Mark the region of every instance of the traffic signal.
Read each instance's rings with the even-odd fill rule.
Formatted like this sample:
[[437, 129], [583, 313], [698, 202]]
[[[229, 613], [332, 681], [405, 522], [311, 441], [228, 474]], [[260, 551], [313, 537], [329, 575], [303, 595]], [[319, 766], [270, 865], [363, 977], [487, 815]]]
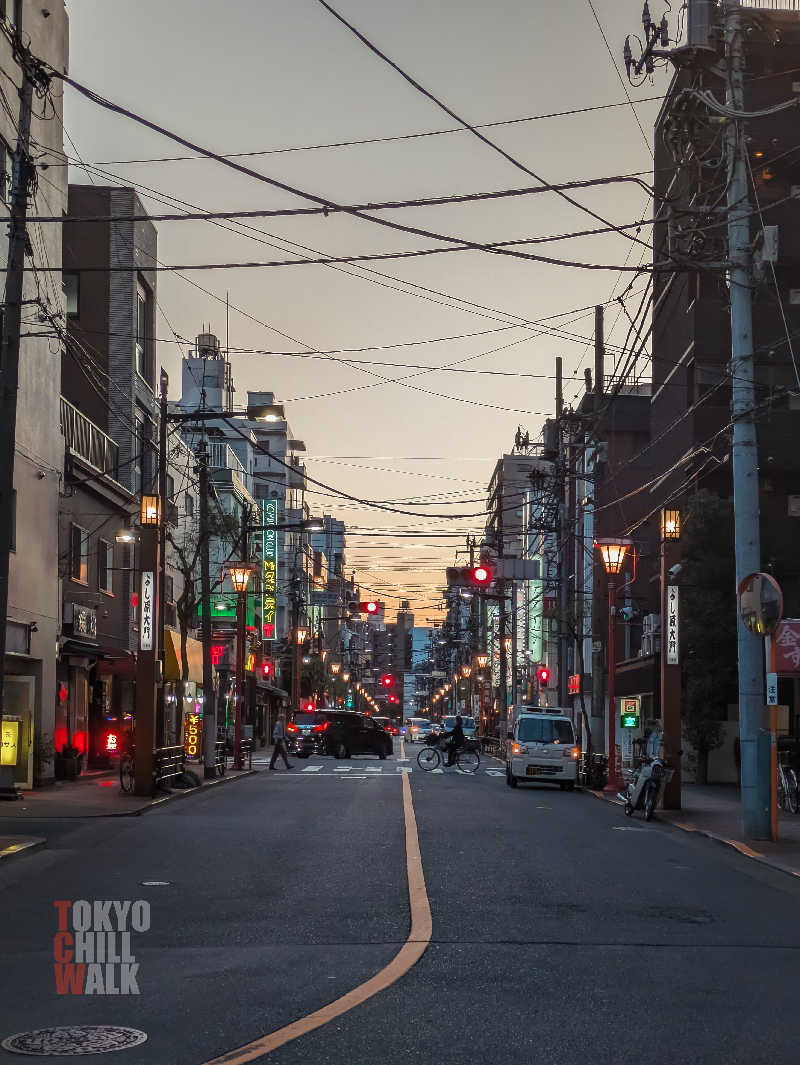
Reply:
[[387, 689], [394, 687], [394, 678], [392, 674], [384, 674], [381, 678], [381, 686]]
[[399, 696], [392, 694], [387, 697], [387, 701], [391, 704], [399, 704]]
[[265, 679], [271, 679], [274, 675], [274, 665], [272, 661], [266, 660], [262, 662], [261, 667], [262, 674]]
[[482, 563], [476, 566], [446, 567], [446, 577], [448, 586], [486, 588], [491, 584], [494, 578], [494, 573], [491, 567], [486, 564]]
[[471, 569], [470, 576], [471, 582], [480, 587], [486, 587], [492, 582], [493, 576], [491, 568], [485, 564], [481, 564]]
[[310, 700], [306, 700], [301, 703], [301, 709], [303, 712], [310, 713], [314, 712], [315, 708], [314, 702]]
[[378, 613], [382, 605], [380, 602], [375, 601], [359, 602], [359, 613], [366, 614], [372, 616]]
[[545, 666], [540, 666], [537, 670], [537, 676], [540, 688], [546, 688], [549, 684], [551, 672], [549, 668]]

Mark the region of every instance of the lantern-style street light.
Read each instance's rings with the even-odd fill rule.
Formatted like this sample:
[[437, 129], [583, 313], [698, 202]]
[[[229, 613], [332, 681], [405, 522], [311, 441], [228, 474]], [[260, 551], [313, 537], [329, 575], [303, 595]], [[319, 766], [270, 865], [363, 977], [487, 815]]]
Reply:
[[226, 568], [232, 585], [237, 595], [237, 625], [236, 670], [235, 726], [234, 741], [234, 765], [236, 769], [242, 769], [241, 749], [243, 714], [244, 716], [246, 686], [245, 681], [246, 605], [246, 595], [248, 585], [254, 566], [244, 562], [230, 562]]
[[603, 538], [595, 541], [595, 545], [600, 551], [607, 574], [609, 615], [608, 625], [608, 770], [606, 792], [617, 793], [621, 786], [617, 771], [615, 728], [616, 724], [615, 688], [616, 660], [615, 642], [617, 578], [622, 571], [627, 553], [633, 542], [627, 538]]
[[331, 673], [334, 675], [338, 675], [341, 669], [341, 663], [333, 662], [330, 666]]
[[161, 525], [161, 505], [159, 496], [155, 495], [144, 495], [141, 497], [140, 518], [141, 525], [152, 526]]
[[348, 683], [350, 679], [350, 674], [349, 672], [346, 672], [342, 673], [342, 679], [344, 683]]

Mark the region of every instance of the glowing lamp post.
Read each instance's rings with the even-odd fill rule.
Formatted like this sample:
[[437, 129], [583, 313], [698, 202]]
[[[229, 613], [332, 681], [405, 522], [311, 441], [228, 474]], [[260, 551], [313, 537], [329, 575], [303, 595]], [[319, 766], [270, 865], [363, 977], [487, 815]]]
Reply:
[[234, 764], [236, 769], [242, 769], [241, 748], [243, 719], [246, 687], [245, 682], [246, 603], [247, 588], [253, 569], [252, 565], [242, 562], [234, 562], [227, 565], [228, 575], [237, 597], [237, 634], [236, 657], [236, 702], [234, 748]]
[[302, 661], [302, 648], [309, 636], [310, 628], [298, 624], [295, 628], [294, 632], [295, 658], [292, 681], [293, 692], [292, 705], [295, 710], [301, 710], [301, 683]]
[[621, 786], [617, 773], [615, 726], [616, 725], [615, 688], [616, 659], [615, 642], [616, 609], [615, 604], [617, 585], [617, 579], [622, 571], [628, 550], [632, 545], [632, 541], [626, 538], [612, 539], [597, 539], [594, 544], [600, 551], [607, 574], [609, 611], [608, 630], [608, 774], [605, 790], [612, 793], [618, 792]]

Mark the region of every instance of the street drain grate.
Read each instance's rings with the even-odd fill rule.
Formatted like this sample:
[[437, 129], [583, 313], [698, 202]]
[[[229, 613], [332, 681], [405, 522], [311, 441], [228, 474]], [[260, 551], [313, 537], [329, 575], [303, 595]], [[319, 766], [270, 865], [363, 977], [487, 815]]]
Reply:
[[103, 1025], [78, 1025], [53, 1027], [15, 1034], [2, 1040], [0, 1047], [13, 1053], [35, 1056], [79, 1056], [106, 1053], [128, 1049], [147, 1041], [147, 1033], [132, 1028]]

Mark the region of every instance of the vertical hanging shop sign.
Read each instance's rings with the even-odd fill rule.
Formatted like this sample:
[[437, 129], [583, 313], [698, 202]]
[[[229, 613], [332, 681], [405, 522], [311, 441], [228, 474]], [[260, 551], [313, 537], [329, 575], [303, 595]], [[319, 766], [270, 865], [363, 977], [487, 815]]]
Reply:
[[143, 571], [141, 575], [140, 614], [140, 650], [153, 651], [154, 601], [154, 571]]
[[666, 645], [666, 665], [679, 665], [679, 590], [677, 585], [670, 585], [667, 589], [667, 622]]
[[277, 567], [278, 558], [277, 545], [278, 500], [262, 500], [262, 522], [263, 528], [262, 555], [263, 564], [262, 585], [262, 640], [274, 640], [276, 635], [276, 613]]

